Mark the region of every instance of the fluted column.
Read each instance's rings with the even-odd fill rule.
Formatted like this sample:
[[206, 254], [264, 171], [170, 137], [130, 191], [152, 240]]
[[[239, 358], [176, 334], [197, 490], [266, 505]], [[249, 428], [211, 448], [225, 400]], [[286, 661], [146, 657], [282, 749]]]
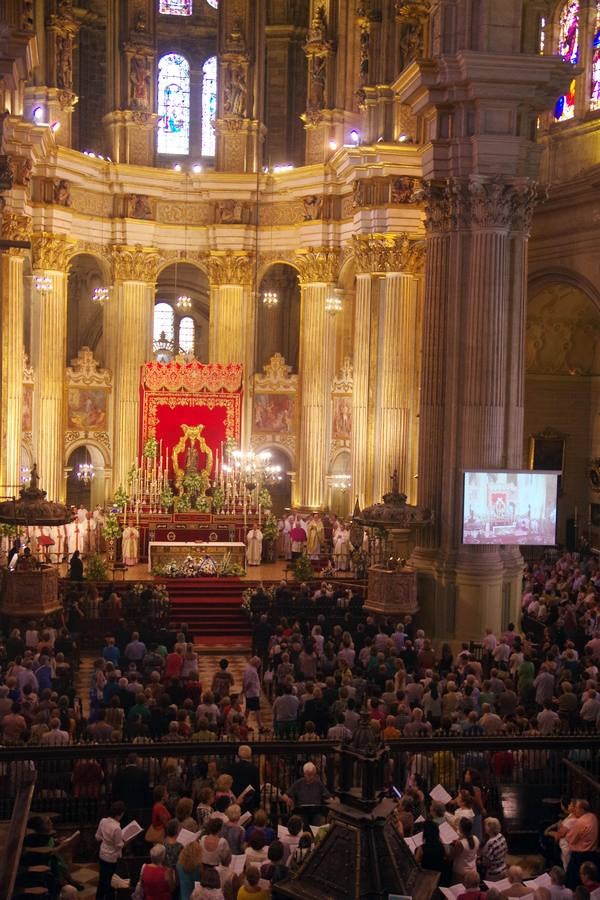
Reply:
[[[23, 388], [23, 360], [24, 300], [23, 277], [25, 250], [11, 247], [0, 254], [0, 320], [1, 358], [0, 461], [0, 488], [6, 495], [16, 490], [20, 483], [22, 398]], [[29, 240], [31, 235], [31, 221], [28, 217], [10, 212], [2, 219], [2, 237], [7, 240]]]
[[325, 248], [307, 250], [296, 254], [301, 290], [301, 310], [299, 368], [301, 381], [300, 441], [298, 467], [298, 487], [299, 505], [315, 509], [322, 507], [325, 501], [325, 477], [327, 472], [328, 428], [333, 356], [332, 349], [333, 324], [324, 307], [329, 286], [337, 281], [339, 260], [337, 251]]
[[113, 456], [114, 488], [126, 484], [127, 471], [138, 458], [139, 446], [140, 402], [139, 398], [141, 365], [152, 358], [152, 331], [154, 292], [158, 266], [158, 252], [153, 248], [118, 246], [113, 249], [113, 296], [105, 307], [105, 340], [108, 368], [112, 370], [114, 387], [113, 408], [113, 435], [114, 447]]
[[233, 254], [215, 250], [209, 258], [210, 302], [209, 344], [209, 358], [211, 362], [226, 363], [241, 363], [247, 365], [247, 344], [249, 305], [249, 292], [252, 275], [252, 266], [250, 257], [245, 253]]
[[413, 474], [412, 467], [412, 444], [415, 439], [414, 412], [415, 381], [418, 370], [418, 343], [417, 286], [416, 275], [421, 266], [423, 255], [422, 245], [411, 242], [407, 235], [393, 237], [393, 247], [387, 255], [387, 261], [390, 271], [386, 273], [383, 283], [382, 308], [380, 314], [380, 353], [377, 394], [378, 399], [377, 420], [378, 424], [377, 433], [374, 486], [375, 497], [379, 498], [390, 489], [390, 473], [397, 469], [400, 489], [409, 496]]
[[47, 493], [49, 500], [64, 500], [65, 487], [63, 473], [63, 415], [65, 388], [67, 322], [67, 282], [69, 258], [72, 252], [72, 242], [63, 236], [44, 234], [33, 235], [32, 245], [34, 273], [49, 279], [50, 289], [45, 293], [34, 292], [32, 321], [34, 356], [33, 363], [37, 374], [34, 407], [34, 446], [41, 486]]
[[368, 445], [370, 351], [370, 342], [368, 338], [370, 333], [372, 294], [372, 277], [370, 273], [358, 273], [356, 279], [353, 360], [353, 384], [352, 405], [353, 409], [352, 424], [351, 457], [352, 489], [354, 497], [362, 510], [372, 498], [367, 492], [369, 464]]

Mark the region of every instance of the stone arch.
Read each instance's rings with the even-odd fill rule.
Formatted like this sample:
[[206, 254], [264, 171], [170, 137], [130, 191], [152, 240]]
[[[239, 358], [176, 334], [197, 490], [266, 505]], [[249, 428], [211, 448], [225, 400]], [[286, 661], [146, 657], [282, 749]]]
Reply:
[[[167, 302], [174, 310], [174, 353], [179, 349], [179, 327], [183, 318], [192, 318], [194, 325], [194, 356], [201, 362], [208, 362], [209, 308], [209, 283], [206, 270], [196, 261], [186, 259], [172, 259], [167, 261], [160, 267], [157, 278], [155, 292], [155, 305], [159, 302]], [[191, 309], [178, 309], [177, 298], [184, 295], [191, 298]]]
[[592, 285], [574, 276], [570, 278], [547, 275], [530, 283], [527, 314], [526, 343], [526, 363], [528, 375], [600, 375], [600, 299]]
[[108, 261], [98, 254], [81, 249], [77, 249], [70, 258], [67, 287], [67, 343], [66, 362], [68, 366], [83, 346], [89, 346], [102, 366], [104, 362], [103, 333], [103, 308], [101, 304], [92, 300], [93, 293], [96, 288], [109, 286], [111, 275]]
[[[297, 268], [288, 261], [270, 260], [258, 280], [255, 340], [255, 371], [260, 372], [275, 353], [280, 353], [294, 372], [298, 372], [300, 317], [300, 288]], [[275, 292], [278, 296], [277, 306], [266, 306], [263, 301], [263, 294], [268, 291]]]
[[[66, 485], [65, 494], [68, 503], [76, 505], [83, 504], [87, 509], [91, 509], [98, 505], [104, 505], [108, 497], [108, 491], [112, 472], [110, 456], [108, 448], [92, 436], [76, 440], [65, 449], [65, 477]], [[89, 485], [77, 485], [76, 471], [79, 464], [87, 460], [93, 464], [95, 471], [95, 477]]]
[[294, 454], [291, 449], [276, 441], [270, 440], [261, 445], [253, 448], [257, 454], [266, 451], [272, 452], [272, 464], [281, 465], [283, 477], [281, 482], [266, 486], [272, 496], [273, 504], [273, 513], [278, 516], [282, 515], [286, 509], [291, 508], [292, 484], [291, 475], [294, 470]]

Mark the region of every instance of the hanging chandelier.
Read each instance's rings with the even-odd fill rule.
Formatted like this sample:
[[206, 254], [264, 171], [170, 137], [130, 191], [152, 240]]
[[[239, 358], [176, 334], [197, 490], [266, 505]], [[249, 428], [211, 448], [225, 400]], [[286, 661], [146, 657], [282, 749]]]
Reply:
[[325, 304], [325, 309], [328, 314], [335, 315], [342, 311], [343, 307], [342, 292], [340, 289], [335, 289], [326, 297]]
[[77, 471], [77, 478], [83, 483], [87, 485], [92, 481], [95, 476], [94, 465], [88, 462], [79, 464]]
[[177, 297], [176, 304], [176, 308], [181, 311], [186, 311], [192, 309], [192, 300], [190, 296], [186, 295], [181, 295]]
[[265, 291], [262, 295], [262, 301], [265, 306], [269, 308], [275, 307], [278, 303], [279, 298], [277, 292], [273, 291]]
[[33, 274], [33, 286], [36, 291], [41, 294], [47, 294], [51, 292], [52, 288], [52, 279], [48, 276], [37, 274]]
[[93, 291], [90, 298], [92, 302], [102, 304], [108, 301], [110, 294], [111, 288], [105, 286], [95, 287]]

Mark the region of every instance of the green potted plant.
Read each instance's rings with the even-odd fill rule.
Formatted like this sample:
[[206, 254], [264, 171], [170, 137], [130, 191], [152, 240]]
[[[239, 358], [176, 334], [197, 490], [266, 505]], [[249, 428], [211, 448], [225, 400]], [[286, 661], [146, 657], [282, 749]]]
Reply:
[[275, 562], [276, 558], [276, 545], [278, 537], [278, 525], [276, 517], [270, 513], [265, 519], [262, 527], [263, 541], [262, 560], [265, 562]]
[[301, 583], [302, 582], [310, 581], [314, 575], [314, 571], [311, 562], [305, 553], [292, 562], [292, 569], [295, 580]]

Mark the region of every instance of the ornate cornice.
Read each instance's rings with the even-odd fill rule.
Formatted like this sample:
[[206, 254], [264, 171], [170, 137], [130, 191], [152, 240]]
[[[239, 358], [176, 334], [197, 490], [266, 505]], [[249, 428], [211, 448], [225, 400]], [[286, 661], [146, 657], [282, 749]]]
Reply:
[[295, 253], [295, 264], [299, 272], [299, 280], [301, 284], [320, 283], [333, 283], [337, 281], [340, 265], [340, 250], [336, 248], [319, 247], [321, 248], [306, 248]]
[[298, 375], [291, 374], [291, 366], [287, 365], [283, 356], [276, 352], [271, 358], [263, 367], [263, 374], [255, 374], [254, 379], [254, 387], [256, 392], [271, 392], [282, 393], [284, 392], [295, 393], [298, 387]]
[[210, 282], [215, 285], [250, 285], [252, 281], [253, 270], [251, 257], [245, 253], [231, 253], [224, 251], [212, 251], [208, 261], [208, 273]]
[[[27, 241], [31, 239], [32, 231], [31, 217], [25, 215], [9, 212], [5, 212], [2, 218], [1, 232], [3, 240], [14, 241]], [[8, 252], [12, 255], [21, 255], [27, 252], [23, 249], [17, 248], [9, 248]]]
[[136, 246], [120, 245], [114, 247], [112, 253], [113, 277], [115, 281], [133, 281], [151, 283], [156, 283], [160, 257], [157, 250], [137, 244]]
[[37, 270], [44, 270], [66, 272], [72, 255], [76, 246], [76, 242], [65, 235], [56, 235], [44, 232], [33, 234], [32, 239], [32, 248], [33, 268]]
[[95, 360], [92, 350], [85, 346], [80, 349], [77, 357], [71, 361], [72, 367], [67, 367], [66, 372], [66, 380], [68, 385], [73, 386], [91, 386], [110, 387], [111, 383], [111, 373], [107, 370], [99, 368], [99, 362]]

